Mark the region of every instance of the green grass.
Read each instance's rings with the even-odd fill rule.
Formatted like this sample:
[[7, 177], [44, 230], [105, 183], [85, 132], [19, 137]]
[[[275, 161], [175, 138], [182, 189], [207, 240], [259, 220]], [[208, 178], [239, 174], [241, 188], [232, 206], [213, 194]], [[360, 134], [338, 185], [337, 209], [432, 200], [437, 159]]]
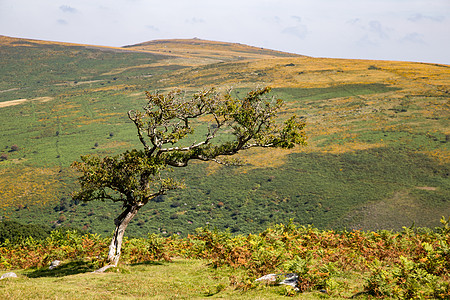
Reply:
[[[435, 226], [440, 216], [449, 214], [449, 167], [446, 158], [450, 145], [448, 141], [448, 94], [424, 89], [418, 80], [410, 80], [407, 85], [384, 80], [359, 81], [386, 71], [377, 64], [378, 70], [357, 71], [354, 79], [350, 69], [334, 73], [320, 88], [274, 88], [274, 95], [285, 100], [286, 109], [281, 118], [295, 112], [306, 117], [309, 146], [286, 153], [280, 164], [264, 168], [222, 168], [207, 176], [210, 171], [205, 164], [193, 164], [188, 168], [176, 170], [176, 175], [187, 180], [188, 189], [171, 193], [158, 202], [152, 202], [141, 211], [126, 233], [133, 236], [143, 236], [150, 232], [187, 235], [199, 226], [210, 225], [240, 233], [258, 232], [267, 225], [286, 221], [292, 218], [303, 224], [312, 224], [322, 228], [400, 229], [413, 223], [419, 226]], [[19, 105], [0, 108], [2, 131], [0, 138], [0, 153], [8, 157], [1, 162], [0, 217], [52, 226], [71, 226], [109, 235], [113, 228], [113, 219], [118, 215], [120, 206], [105, 202], [83, 204], [71, 202], [70, 195], [77, 187], [75, 174], [69, 168], [69, 164], [84, 154], [110, 155], [139, 145], [134, 126], [127, 118], [126, 111], [142, 107], [145, 102], [144, 91], [187, 86], [197, 89], [217, 83], [221, 89], [234, 81], [236, 94], [240, 96], [250, 87], [269, 83], [263, 71], [259, 76], [247, 77], [252, 62], [229, 62], [189, 68], [176, 65], [163, 65], [168, 57], [145, 53], [108, 51], [80, 46], [46, 45], [22, 40], [34, 47], [2, 46], [2, 71], [0, 78], [0, 102], [25, 98], [50, 97], [49, 101], [33, 100]], [[303, 68], [321, 68], [321, 62], [306, 61], [284, 68], [282, 72]], [[271, 158], [257, 154], [247, 157], [252, 165]], [[157, 67], [137, 68], [143, 64], [163, 63]], [[17, 145], [20, 151], [11, 151], [11, 145]], [[399, 204], [404, 214], [398, 214], [396, 208]], [[397, 78], [395, 73], [390, 73], [389, 80]], [[355, 63], [355, 70], [365, 61]], [[117, 74], [106, 75], [113, 69]]]
[[[93, 269], [81, 262], [65, 264], [60, 268], [53, 271], [35, 270], [20, 270], [16, 271], [19, 277], [0, 281], [0, 296], [4, 299], [125, 299], [252, 299], [279, 299], [284, 297], [285, 287], [281, 286], [266, 287], [262, 285], [257, 286], [247, 291], [237, 289], [230, 284], [230, 277], [239, 276], [240, 272], [230, 269], [213, 269], [207, 266], [207, 262], [203, 260], [193, 260], [179, 259], [172, 262], [157, 262], [122, 266], [104, 274], [92, 274]], [[301, 299], [317, 299], [330, 298], [318, 291], [301, 294]], [[354, 284], [353, 280], [341, 277], [341, 281]], [[333, 297], [333, 299], [345, 299], [341, 298]]]
[[[142, 209], [127, 231], [129, 236], [144, 236], [149, 232], [161, 233], [168, 236], [177, 233], [185, 236], [200, 226], [211, 225], [223, 230], [227, 228], [233, 232], [242, 233], [258, 232], [262, 228], [272, 224], [286, 222], [291, 218], [302, 224], [313, 224], [319, 228], [350, 229], [400, 229], [404, 226], [428, 224], [432, 226], [438, 225], [438, 215], [450, 215], [448, 192], [449, 188], [448, 170], [426, 156], [418, 154], [405, 154], [404, 149], [380, 148], [341, 155], [308, 153], [300, 154], [291, 154], [287, 163], [279, 168], [257, 169], [240, 175], [238, 168], [224, 168], [212, 175], [205, 176], [205, 165], [195, 164], [188, 169], [177, 170], [176, 175], [187, 179], [188, 189], [170, 193], [162, 198], [163, 202], [152, 202]], [[113, 220], [119, 213], [119, 205], [107, 202], [93, 202], [81, 205], [68, 206], [61, 212], [53, 207], [42, 208], [37, 212], [22, 210], [11, 212], [11, 218], [58, 220], [61, 214], [67, 218], [63, 225], [81, 227], [87, 224], [90, 230], [109, 236], [113, 229]], [[403, 214], [399, 216], [396, 205], [403, 205]], [[420, 190], [419, 187], [432, 187], [432, 190]], [[392, 201], [395, 205], [385, 206]], [[66, 197], [66, 203], [71, 201]]]
[[[184, 238], [176, 236], [165, 238], [158, 235], [150, 235], [146, 238], [124, 239], [120, 265], [101, 274], [92, 272], [104, 264], [109, 241], [97, 235], [78, 233], [74, 231], [54, 231], [46, 238], [39, 240], [29, 238], [0, 244], [0, 270], [14, 270], [20, 277], [0, 280], [0, 296], [7, 299], [25, 298], [68, 299], [103, 298], [107, 299], [142, 298], [170, 299], [175, 298], [204, 299], [208, 298], [227, 299], [276, 299], [288, 295], [303, 299], [347, 299], [351, 297], [397, 299], [426, 298], [447, 299], [450, 294], [450, 283], [448, 275], [450, 249], [448, 244], [450, 219], [442, 219], [440, 228], [405, 228], [401, 231], [347, 231], [319, 230], [311, 226], [297, 226], [291, 220], [287, 225], [280, 224], [267, 228], [259, 234], [235, 235], [206, 227], [197, 229], [196, 233]], [[297, 292], [285, 286], [267, 284], [255, 280], [266, 274], [283, 274], [298, 273]], [[63, 262], [53, 270], [47, 268], [55, 258]]]

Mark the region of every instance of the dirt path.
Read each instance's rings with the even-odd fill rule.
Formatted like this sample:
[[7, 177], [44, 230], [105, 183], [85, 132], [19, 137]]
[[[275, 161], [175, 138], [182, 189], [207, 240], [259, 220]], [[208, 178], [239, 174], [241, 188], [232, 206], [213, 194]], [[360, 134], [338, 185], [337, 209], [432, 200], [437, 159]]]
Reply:
[[45, 102], [49, 101], [53, 99], [52, 97], [37, 97], [39, 98], [29, 99], [22, 99], [12, 100], [8, 101], [0, 102], [0, 108], [2, 108], [17, 105], [21, 104], [27, 101], [36, 101]]

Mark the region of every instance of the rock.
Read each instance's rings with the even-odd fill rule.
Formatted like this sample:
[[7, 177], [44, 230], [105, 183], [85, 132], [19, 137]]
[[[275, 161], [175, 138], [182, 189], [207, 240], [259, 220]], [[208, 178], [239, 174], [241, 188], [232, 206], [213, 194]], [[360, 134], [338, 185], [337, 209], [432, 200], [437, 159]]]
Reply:
[[285, 275], [285, 279], [278, 284], [290, 285], [295, 289], [297, 289], [298, 275], [295, 273], [290, 273]]
[[299, 290], [297, 286], [298, 279], [298, 275], [295, 273], [289, 273], [287, 274], [271, 274], [265, 275], [255, 280], [256, 281], [263, 281], [267, 283], [268, 284], [275, 284], [278, 280], [282, 278], [283, 275], [284, 279], [278, 283], [279, 284], [287, 285], [291, 286], [297, 291]]
[[269, 275], [265, 275], [255, 280], [256, 281], [263, 281], [269, 283], [275, 283], [277, 279], [277, 276], [281, 275], [279, 274], [267, 274]]
[[0, 280], [7, 278], [14, 278], [19, 277], [15, 274], [16, 273], [11, 272], [3, 274], [0, 278]]
[[53, 260], [55, 261], [52, 261], [51, 265], [49, 266], [49, 270], [55, 269], [56, 267], [60, 265], [61, 261], [57, 260]]

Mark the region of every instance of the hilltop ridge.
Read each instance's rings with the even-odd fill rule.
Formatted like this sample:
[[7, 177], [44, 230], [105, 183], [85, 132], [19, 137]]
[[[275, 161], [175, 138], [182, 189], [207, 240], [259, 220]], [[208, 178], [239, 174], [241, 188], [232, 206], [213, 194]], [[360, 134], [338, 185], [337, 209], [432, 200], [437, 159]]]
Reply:
[[133, 45], [129, 45], [122, 47], [128, 49], [132, 49], [148, 51], [156, 51], [164, 53], [170, 53], [187, 57], [205, 57], [214, 58], [222, 60], [245, 59], [258, 59], [282, 57], [303, 57], [300, 55], [262, 48], [250, 46], [244, 44], [213, 41], [194, 38], [192, 39], [170, 39], [154, 40]]
[[190, 39], [171, 39], [153, 40], [131, 45], [127, 45], [119, 47], [84, 44], [33, 39], [26, 39], [0, 35], [0, 46], [34, 46], [38, 45], [42, 46], [46, 45], [79, 46], [85, 47], [88, 49], [108, 50], [112, 51], [143, 52], [157, 54], [161, 54], [172, 57], [176, 56], [186, 58], [209, 58], [215, 60], [223, 61], [253, 59], [263, 59], [281, 57], [306, 57], [302, 55], [273, 50], [259, 47], [249, 46], [244, 44], [205, 40], [196, 38]]

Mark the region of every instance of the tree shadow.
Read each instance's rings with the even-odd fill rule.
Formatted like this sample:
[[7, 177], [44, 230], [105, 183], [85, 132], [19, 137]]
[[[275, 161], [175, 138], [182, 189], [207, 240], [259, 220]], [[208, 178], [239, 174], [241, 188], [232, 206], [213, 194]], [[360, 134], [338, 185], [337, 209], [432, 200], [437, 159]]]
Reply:
[[98, 265], [94, 263], [89, 261], [77, 260], [78, 261], [73, 261], [66, 263], [64, 263], [55, 268], [51, 270], [46, 267], [40, 268], [35, 270], [25, 275], [30, 278], [51, 277], [61, 277], [83, 273], [91, 272], [95, 271], [98, 267]]
[[159, 265], [163, 265], [164, 263], [160, 261], [144, 261], [142, 262], [141, 262], [129, 264], [131, 266], [141, 266], [146, 265], [151, 266], [156, 265], [154, 266]]
[[[92, 272], [96, 271], [99, 267], [98, 268], [98, 264], [90, 261], [78, 260], [64, 263], [55, 268], [51, 270], [47, 267], [38, 268], [33, 270], [25, 275], [30, 278], [51, 277], [61, 277], [78, 274]], [[157, 261], [145, 261], [143, 262], [129, 264], [129, 266], [152, 266], [163, 265], [163, 262]]]

